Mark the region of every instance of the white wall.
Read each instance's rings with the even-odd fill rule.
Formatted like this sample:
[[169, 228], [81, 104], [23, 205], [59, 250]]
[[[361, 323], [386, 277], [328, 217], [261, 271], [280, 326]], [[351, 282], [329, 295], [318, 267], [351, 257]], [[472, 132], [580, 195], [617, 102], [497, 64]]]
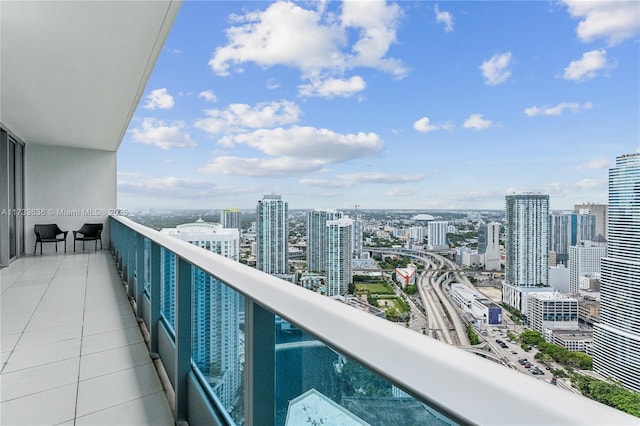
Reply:
[[[102, 223], [106, 226], [103, 231], [103, 245], [106, 249], [109, 245], [107, 216], [117, 207], [117, 190], [116, 186], [117, 152], [27, 144], [25, 148], [25, 206], [26, 210], [25, 225], [25, 254], [32, 254], [35, 241], [34, 224], [56, 223], [63, 230], [69, 231], [67, 238], [67, 251], [73, 251], [73, 230], [77, 230], [85, 223]], [[44, 244], [42, 253], [55, 251], [54, 244]], [[88, 242], [87, 247], [93, 247], [93, 242]], [[64, 249], [59, 245], [59, 251]]]

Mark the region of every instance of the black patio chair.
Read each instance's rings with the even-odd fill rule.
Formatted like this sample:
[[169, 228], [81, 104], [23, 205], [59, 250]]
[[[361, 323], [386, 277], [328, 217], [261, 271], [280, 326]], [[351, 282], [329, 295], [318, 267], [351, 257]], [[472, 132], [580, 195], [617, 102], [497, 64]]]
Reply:
[[34, 247], [34, 256], [36, 253], [37, 245], [39, 242], [41, 247], [40, 253], [42, 256], [42, 243], [55, 243], [56, 251], [57, 253], [57, 242], [64, 242], [64, 250], [66, 254], [66, 240], [68, 231], [63, 231], [59, 228], [57, 224], [36, 224], [34, 227], [34, 231], [36, 235], [36, 241]]
[[102, 249], [103, 248], [102, 244], [101, 235], [103, 228], [103, 224], [99, 223], [86, 223], [77, 231], [73, 231], [74, 239], [74, 253], [76, 250], [76, 241], [82, 241], [84, 250], [85, 241], [95, 241], [95, 251], [97, 251], [97, 245], [99, 240]]

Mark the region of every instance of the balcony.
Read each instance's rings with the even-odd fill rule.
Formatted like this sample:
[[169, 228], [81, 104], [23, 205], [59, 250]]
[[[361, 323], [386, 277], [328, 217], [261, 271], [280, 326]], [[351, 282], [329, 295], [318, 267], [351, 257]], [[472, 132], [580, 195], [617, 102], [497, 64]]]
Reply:
[[0, 271], [0, 281], [2, 285], [1, 305], [2, 351], [0, 424], [15, 425], [68, 424], [84, 425], [103, 424], [139, 424], [174, 425], [168, 402], [109, 251], [90, 252], [83, 253], [53, 253], [42, 256], [22, 257]]
[[[107, 252], [23, 257], [2, 270], [2, 424], [56, 424], [74, 420], [79, 424], [172, 424], [175, 419], [193, 424], [297, 424], [303, 413], [340, 424], [387, 424], [401, 413], [431, 424], [637, 424], [636, 418], [555, 387], [316, 294], [119, 217], [110, 218], [112, 257]], [[203, 275], [228, 296], [218, 297], [205, 322], [196, 322]], [[209, 336], [207, 363], [194, 351], [202, 349], [203, 336]], [[169, 404], [154, 365], [166, 372]], [[223, 300], [238, 301], [238, 309], [229, 311]], [[149, 331], [148, 343], [144, 342], [137, 323]], [[125, 286], [115, 268], [121, 268]]]

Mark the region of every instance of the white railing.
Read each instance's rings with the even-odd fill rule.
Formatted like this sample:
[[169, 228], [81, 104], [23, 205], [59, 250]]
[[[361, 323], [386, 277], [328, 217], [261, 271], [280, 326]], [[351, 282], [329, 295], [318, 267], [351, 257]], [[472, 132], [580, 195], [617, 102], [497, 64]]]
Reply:
[[[267, 311], [283, 318], [312, 335], [335, 350], [354, 359], [413, 396], [456, 422], [476, 424], [556, 424], [569, 425], [638, 424], [638, 419], [614, 409], [510, 369], [351, 307], [161, 233], [122, 217], [111, 217], [112, 247], [131, 271], [132, 263], [143, 257], [138, 253], [131, 253], [133, 238], [144, 238], [174, 253], [178, 258], [218, 279]], [[251, 371], [253, 358], [248, 352], [257, 353], [251, 346], [251, 324], [246, 324], [246, 371]], [[253, 393], [245, 391], [245, 406], [250, 415]], [[246, 387], [261, 386], [247, 379]], [[247, 323], [253, 321], [252, 316], [247, 313]]]

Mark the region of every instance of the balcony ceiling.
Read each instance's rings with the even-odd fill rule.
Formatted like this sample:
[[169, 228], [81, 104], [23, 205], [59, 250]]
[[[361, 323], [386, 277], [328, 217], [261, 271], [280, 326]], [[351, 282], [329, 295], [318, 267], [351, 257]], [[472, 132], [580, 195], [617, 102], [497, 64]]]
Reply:
[[26, 143], [96, 149], [113, 151], [117, 150], [144, 90], [145, 86], [182, 1], [167, 1], [0, 1], [0, 121]]

